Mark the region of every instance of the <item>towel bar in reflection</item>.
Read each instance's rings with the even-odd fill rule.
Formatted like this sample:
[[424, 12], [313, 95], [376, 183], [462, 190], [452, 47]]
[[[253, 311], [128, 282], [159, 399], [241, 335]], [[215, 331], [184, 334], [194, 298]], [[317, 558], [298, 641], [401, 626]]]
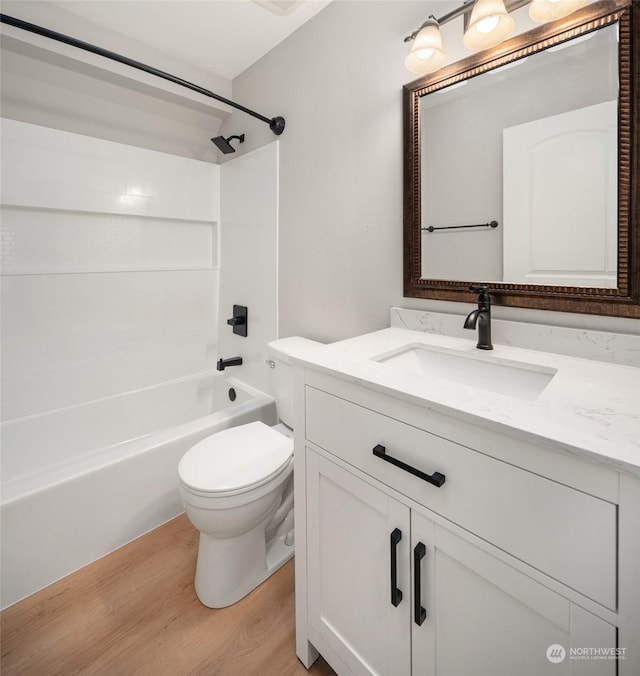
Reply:
[[430, 226], [421, 228], [423, 231], [432, 232], [439, 230], [465, 229], [466, 228], [491, 228], [493, 229], [498, 227], [498, 222], [494, 220], [490, 222], [482, 224], [462, 225], [454, 226]]

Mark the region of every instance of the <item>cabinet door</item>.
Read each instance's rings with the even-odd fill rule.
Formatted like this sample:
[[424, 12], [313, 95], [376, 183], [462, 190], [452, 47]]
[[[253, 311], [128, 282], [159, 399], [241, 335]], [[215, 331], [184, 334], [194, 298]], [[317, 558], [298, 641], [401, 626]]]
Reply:
[[409, 508], [307, 448], [308, 616], [309, 625], [345, 663], [355, 675], [409, 676], [411, 655], [409, 555], [410, 527]]
[[[412, 553], [421, 542], [425, 547], [425, 554], [416, 561], [423, 584], [420, 601], [427, 613], [421, 627], [412, 616], [413, 676], [464, 676], [472, 674], [497, 676], [511, 674], [521, 676], [570, 675], [615, 676], [616, 661], [587, 656], [589, 649], [612, 649], [616, 647], [615, 628], [475, 545], [461, 538], [419, 514], [412, 512]], [[578, 649], [582, 655], [571, 655], [571, 648]]]

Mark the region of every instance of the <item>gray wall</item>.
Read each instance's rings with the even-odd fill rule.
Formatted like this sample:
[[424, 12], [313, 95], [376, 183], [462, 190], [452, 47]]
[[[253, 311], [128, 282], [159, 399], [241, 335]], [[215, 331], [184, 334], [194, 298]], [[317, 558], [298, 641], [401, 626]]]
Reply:
[[[424, 2], [356, 2], [337, 0], [234, 81], [234, 98], [269, 115], [283, 115], [288, 123], [280, 139], [280, 335], [302, 334], [316, 339], [330, 341], [388, 326], [388, 307], [402, 300], [402, 178], [401, 85], [409, 79], [403, 65], [406, 48], [401, 38], [423, 19]], [[223, 131], [248, 134], [242, 151], [266, 142], [272, 135], [267, 127], [243, 115], [233, 115], [223, 126]]]
[[[280, 140], [280, 274], [279, 278], [280, 336], [299, 334], [325, 341], [336, 340], [389, 326], [388, 312], [390, 305], [466, 313], [471, 305], [402, 298], [402, 86], [413, 78], [403, 67], [406, 48], [401, 39], [422, 22], [431, 9], [437, 16], [458, 3], [400, 1], [337, 0], [232, 82], [235, 100], [269, 115], [284, 115], [288, 124]], [[637, 321], [495, 307], [495, 316], [525, 321], [638, 332]], [[237, 112], [223, 123], [223, 132], [248, 134], [240, 152], [245, 152], [274, 139], [267, 126]], [[445, 25], [444, 37], [451, 60], [466, 55], [461, 45], [461, 20]]]

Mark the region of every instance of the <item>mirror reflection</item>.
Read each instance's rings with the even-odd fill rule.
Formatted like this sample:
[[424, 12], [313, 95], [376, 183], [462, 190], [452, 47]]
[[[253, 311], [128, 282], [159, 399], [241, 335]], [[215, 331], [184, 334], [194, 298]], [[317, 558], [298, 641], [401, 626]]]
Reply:
[[616, 23], [464, 81], [420, 97], [421, 139], [421, 278], [449, 280], [466, 279], [512, 283], [617, 288], [618, 199], [618, 28]]

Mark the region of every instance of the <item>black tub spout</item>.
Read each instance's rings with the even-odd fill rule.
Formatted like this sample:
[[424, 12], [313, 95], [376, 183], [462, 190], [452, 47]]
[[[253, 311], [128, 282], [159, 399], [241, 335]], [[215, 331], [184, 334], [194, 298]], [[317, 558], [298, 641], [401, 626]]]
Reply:
[[217, 371], [224, 371], [226, 367], [231, 366], [238, 366], [243, 364], [243, 360], [242, 357], [235, 357], [226, 359], [220, 358], [217, 363]]

